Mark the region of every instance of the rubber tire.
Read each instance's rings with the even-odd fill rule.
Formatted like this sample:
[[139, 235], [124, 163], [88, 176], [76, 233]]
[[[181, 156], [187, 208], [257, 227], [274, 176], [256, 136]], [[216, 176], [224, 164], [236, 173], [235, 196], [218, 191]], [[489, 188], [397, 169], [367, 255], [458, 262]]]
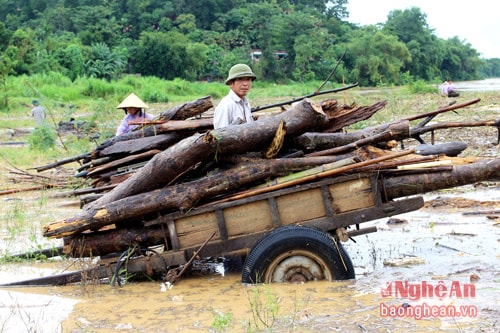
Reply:
[[272, 273], [267, 271], [289, 258], [294, 256], [294, 253], [304, 254], [314, 260], [314, 258], [319, 259], [321, 268], [325, 271], [324, 277], [318, 280], [345, 280], [355, 278], [355, 272], [351, 260], [340, 242], [335, 242], [331, 235], [319, 229], [309, 227], [290, 225], [273, 230], [259, 241], [250, 252], [245, 261], [242, 273], [242, 282], [248, 284], [282, 282], [288, 281], [273, 281]]

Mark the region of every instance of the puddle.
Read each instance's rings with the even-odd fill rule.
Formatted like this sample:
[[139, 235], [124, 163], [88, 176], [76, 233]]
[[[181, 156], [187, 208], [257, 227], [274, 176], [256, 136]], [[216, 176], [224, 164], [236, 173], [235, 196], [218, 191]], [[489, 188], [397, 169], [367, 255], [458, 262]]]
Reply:
[[12, 332], [63, 332], [61, 329], [61, 323], [68, 318], [69, 314], [73, 311], [73, 306], [79, 301], [53, 295], [46, 295], [34, 293], [13, 291], [14, 290], [0, 290], [0, 331], [5, 333]]

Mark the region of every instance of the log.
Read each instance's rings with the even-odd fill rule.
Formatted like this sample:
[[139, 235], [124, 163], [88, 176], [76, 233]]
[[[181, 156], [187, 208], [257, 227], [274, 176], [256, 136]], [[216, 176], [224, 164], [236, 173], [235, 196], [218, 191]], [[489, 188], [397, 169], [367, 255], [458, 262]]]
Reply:
[[213, 107], [213, 104], [210, 96], [207, 96], [191, 102], [185, 103], [162, 112], [160, 114], [157, 118], [160, 120], [184, 120], [198, 115], [208, 110]]
[[203, 119], [196, 119], [181, 121], [183, 120], [173, 120], [163, 123], [158, 126], [161, 132], [174, 131], [185, 131], [187, 130], [192, 131], [196, 130], [197, 131], [203, 131], [213, 129], [213, 118], [205, 118]]
[[32, 191], [38, 191], [47, 189], [47, 186], [45, 185], [40, 185], [38, 186], [34, 186], [27, 188], [20, 188], [12, 189], [0, 190], [0, 195], [6, 195], [10, 194], [17, 193]]
[[409, 122], [405, 120], [383, 124], [379, 126], [364, 129], [347, 133], [323, 133], [309, 132], [294, 138], [294, 144], [299, 148], [305, 151], [312, 151], [325, 150], [351, 144], [354, 142], [389, 131], [391, 132], [390, 139], [395, 140], [409, 137]]
[[474, 183], [485, 180], [497, 181], [500, 180], [500, 157], [492, 160], [486, 160], [464, 165], [454, 166], [452, 170], [448, 172], [434, 173], [427, 173], [414, 175], [398, 176], [388, 176], [384, 178], [383, 183], [388, 200], [429, 192], [442, 189], [456, 187]]
[[111, 157], [102, 157], [104, 158], [94, 159], [89, 161], [80, 166], [77, 170], [78, 172], [82, 172], [82, 171], [92, 167], [98, 166], [109, 162], [113, 160], [113, 158]]
[[120, 159], [118, 159], [108, 163], [92, 169], [88, 173], [89, 177], [102, 173], [111, 169], [117, 168], [117, 167], [129, 164], [131, 162], [137, 162], [146, 160], [159, 153], [160, 153], [160, 150], [149, 150], [151, 151], [144, 152], [140, 154], [128, 156]]
[[90, 153], [86, 153], [71, 157], [58, 161], [42, 166], [36, 167], [32, 169], [34, 169], [38, 172], [46, 171], [46, 170], [60, 166], [66, 164], [74, 162], [80, 163], [81, 160], [88, 158], [90, 158]]
[[319, 106], [307, 98], [289, 110], [277, 115], [260, 119], [258, 121], [236, 126], [231, 126], [211, 131], [205, 134], [196, 134], [181, 141], [153, 157], [141, 170], [99, 199], [89, 205], [95, 207], [138, 193], [150, 191], [168, 184], [197, 164], [216, 159], [218, 154], [237, 154], [252, 151], [259, 151], [272, 141], [281, 119], [288, 125], [287, 136], [294, 136], [299, 135], [312, 128], [323, 126], [327, 123], [327, 118]]
[[350, 108], [336, 108], [335, 110], [325, 109], [324, 104], [327, 104], [327, 102], [322, 102], [322, 106], [325, 112], [328, 116], [330, 120], [329, 126], [321, 130], [326, 133], [338, 132], [345, 127], [363, 120], [369, 119], [374, 114], [386, 106], [387, 101], [381, 101], [376, 103], [371, 106], [366, 106]]
[[438, 155], [443, 154], [449, 156], [456, 156], [460, 153], [467, 148], [467, 144], [463, 142], [448, 142], [448, 143], [429, 145], [431, 144], [421, 144], [416, 147], [416, 154], [423, 155]]
[[160, 135], [141, 138], [118, 142], [100, 151], [100, 157], [108, 156], [125, 155], [135, 154], [154, 149], [157, 150], [163, 150], [167, 148], [185, 137], [179, 133], [176, 133], [177, 135], [160, 134]]
[[374, 164], [363, 167], [359, 167], [352, 171], [349, 171], [350, 174], [354, 172], [359, 173], [374, 172], [378, 173], [383, 172], [387, 172], [390, 168], [393, 171], [398, 167], [402, 165], [422, 163], [425, 162], [437, 160], [437, 156], [418, 156], [420, 157], [413, 158], [411, 157], [407, 159], [400, 159], [392, 161]]
[[106, 255], [112, 253], [118, 253], [135, 246], [148, 247], [165, 244], [168, 237], [168, 232], [164, 228], [155, 226], [147, 228], [129, 228], [111, 229], [96, 233], [88, 234], [83, 233], [72, 237], [64, 237], [62, 252], [71, 257], [76, 258]]
[[83, 210], [75, 216], [44, 226], [44, 236], [60, 238], [90, 229], [96, 230], [104, 226], [124, 221], [129, 221], [129, 226], [134, 223], [135, 219], [142, 223], [143, 219], [139, 217], [149, 213], [159, 213], [166, 210], [178, 208], [182, 211], [192, 208], [195, 203], [201, 202], [205, 199], [210, 198], [263, 181], [268, 178], [288, 174], [292, 171], [297, 171], [323, 164], [327, 161], [335, 161], [335, 158], [299, 158], [295, 159], [265, 160], [236, 166], [225, 171], [190, 182], [168, 186], [160, 189], [131, 196], [105, 204], [94, 209]]
[[445, 107], [440, 108], [437, 110], [405, 118], [403, 119], [410, 121], [423, 118], [436, 116], [438, 114], [462, 108], [478, 103], [481, 99], [473, 99], [475, 100], [468, 101], [463, 103], [450, 105]]
[[385, 141], [389, 141], [393, 136], [391, 131], [387, 130], [378, 134], [362, 139], [356, 141], [342, 146], [315, 152], [305, 155], [308, 156], [320, 156], [331, 155], [345, 152], [349, 150], [353, 150], [365, 145], [374, 144], [378, 142]]
[[432, 132], [439, 129], [446, 129], [468, 127], [477, 127], [488, 126], [495, 127], [500, 131], [500, 119], [496, 120], [479, 121], [461, 122], [448, 122], [438, 123], [427, 126], [418, 126], [410, 129], [410, 137], [417, 139], [419, 142], [423, 143], [423, 141], [419, 136], [427, 132]]
[[57, 193], [51, 196], [51, 198], [58, 198], [76, 196], [84, 195], [92, 193], [99, 193], [108, 191], [116, 186], [117, 185], [106, 185], [108, 186], [98, 187], [92, 187], [80, 189], [69, 191]]

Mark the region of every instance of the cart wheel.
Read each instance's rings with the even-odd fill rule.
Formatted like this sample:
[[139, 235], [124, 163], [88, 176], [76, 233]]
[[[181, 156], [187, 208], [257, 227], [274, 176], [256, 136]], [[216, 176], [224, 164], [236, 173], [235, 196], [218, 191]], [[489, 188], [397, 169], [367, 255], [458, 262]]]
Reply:
[[247, 258], [243, 267], [242, 278], [242, 283], [266, 283], [281, 282], [300, 283], [309, 281], [326, 280], [330, 281], [351, 279], [355, 277], [354, 269], [350, 258], [340, 243], [334, 240], [331, 235], [321, 230], [309, 227], [291, 225], [279, 228], [269, 233], [254, 246]]

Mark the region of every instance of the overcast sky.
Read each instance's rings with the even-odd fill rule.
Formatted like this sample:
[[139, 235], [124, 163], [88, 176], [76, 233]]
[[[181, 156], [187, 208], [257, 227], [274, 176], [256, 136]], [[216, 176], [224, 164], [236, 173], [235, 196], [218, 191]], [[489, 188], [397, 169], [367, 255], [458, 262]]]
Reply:
[[468, 43], [479, 52], [482, 58], [500, 58], [500, 18], [497, 10], [493, 8], [494, 0], [455, 1], [445, 0], [379, 0], [375, 1], [365, 0], [348, 0], [347, 8], [349, 12], [348, 21], [355, 24], [366, 25], [386, 22], [389, 12], [396, 9], [404, 10], [413, 7], [417, 7], [427, 15], [426, 21], [430, 29], [434, 29], [434, 34], [440, 38], [445, 39], [457, 36], [462, 41]]

